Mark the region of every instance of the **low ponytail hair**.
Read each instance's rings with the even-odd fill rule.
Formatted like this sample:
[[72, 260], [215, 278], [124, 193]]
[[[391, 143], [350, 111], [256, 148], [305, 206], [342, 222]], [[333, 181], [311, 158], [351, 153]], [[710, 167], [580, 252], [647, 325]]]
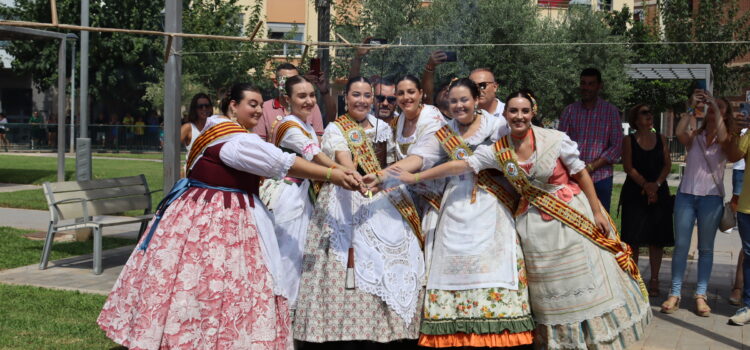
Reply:
[[249, 91], [259, 93], [261, 93], [259, 89], [253, 85], [249, 83], [235, 83], [225, 94], [221, 101], [220, 108], [224, 116], [228, 115], [229, 107], [231, 101], [235, 101], [240, 102], [244, 97], [245, 91]]

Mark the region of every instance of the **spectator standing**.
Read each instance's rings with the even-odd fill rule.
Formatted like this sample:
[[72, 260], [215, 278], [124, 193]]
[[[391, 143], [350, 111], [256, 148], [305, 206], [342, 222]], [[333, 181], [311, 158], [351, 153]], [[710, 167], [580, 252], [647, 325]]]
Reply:
[[[744, 172], [744, 167], [741, 181], [735, 182], [733, 176], [733, 185], [740, 185], [741, 190], [734, 190], [735, 193], [739, 192], [739, 197], [736, 206], [738, 228], [742, 243], [742, 254], [740, 256], [740, 261], [742, 274], [735, 277], [735, 284], [730, 297], [730, 303], [743, 306], [729, 319], [730, 324], [743, 325], [750, 321], [750, 258], [746, 257], [750, 254], [750, 191], [745, 191], [744, 187], [748, 186], [750, 180], [746, 181], [747, 172]], [[743, 129], [743, 135], [740, 139], [739, 144], [739, 150], [743, 155], [742, 161], [746, 164], [750, 155], [750, 134], [746, 133], [747, 129]], [[744, 117], [742, 122], [747, 123], [747, 117]], [[738, 173], [734, 170], [733, 175]], [[735, 302], [731, 301], [734, 297]]]
[[129, 148], [132, 144], [134, 136], [134, 129], [133, 127], [135, 120], [130, 112], [126, 112], [124, 116], [122, 121], [122, 125], [124, 125], [124, 129], [126, 145]]
[[107, 146], [115, 149], [119, 149], [120, 139], [122, 133], [120, 124], [120, 120], [119, 115], [115, 112], [111, 112], [109, 120], [109, 129], [107, 135]]
[[650, 296], [659, 296], [659, 283], [658, 279], [664, 247], [674, 245], [673, 228], [672, 220], [666, 219], [672, 217], [673, 205], [666, 180], [671, 168], [671, 161], [665, 137], [653, 131], [653, 114], [649, 105], [639, 104], [630, 109], [628, 113], [628, 122], [635, 133], [623, 139], [623, 164], [627, 177], [623, 185], [620, 198], [621, 210], [621, 239], [632, 247], [634, 260], [637, 264], [639, 247], [648, 245], [651, 274], [648, 289]]
[[93, 122], [91, 126], [91, 133], [94, 137], [94, 143], [103, 146], [105, 143], [107, 131], [107, 126], [106, 128], [107, 121], [104, 112], [99, 112], [96, 118]]
[[558, 129], [566, 133], [572, 140], [576, 142], [581, 153], [579, 158], [586, 163], [586, 168], [591, 175], [597, 195], [605, 210], [610, 211], [611, 196], [613, 184], [613, 164], [620, 158], [623, 136], [620, 113], [616, 107], [598, 96], [604, 84], [603, 84], [600, 71], [595, 68], [588, 68], [581, 71], [579, 90], [581, 100], [567, 106], [561, 115]]
[[[258, 123], [253, 130], [256, 133], [265, 141], [269, 141], [273, 134], [281, 119], [290, 113], [287, 103], [282, 97], [284, 83], [286, 79], [300, 74], [299, 70], [293, 64], [287, 63], [283, 63], [276, 67], [275, 79], [272, 81], [279, 92], [279, 96], [270, 100], [265, 101], [262, 106], [263, 114]], [[319, 107], [316, 105], [313, 110], [308, 122], [313, 128], [318, 136], [322, 136], [324, 131], [322, 117]], [[329, 95], [327, 83], [325, 89], [319, 88], [322, 95]]]
[[495, 79], [495, 77], [491, 70], [487, 68], [477, 68], [472, 71], [469, 77], [480, 89], [480, 96], [478, 104], [479, 108], [498, 118], [504, 118], [503, 114], [505, 106], [505, 104], [496, 97], [497, 90], [499, 86]]
[[38, 111], [34, 111], [28, 122], [30, 126], [31, 130], [31, 149], [36, 149], [34, 148], [40, 146], [44, 137], [44, 130], [41, 125], [43, 121]]
[[[708, 306], [706, 294], [712, 268], [714, 241], [724, 209], [723, 201], [724, 193], [723, 181], [726, 162], [739, 160], [742, 156], [736, 146], [736, 138], [730, 133], [733, 128], [731, 109], [724, 100], [717, 101], [707, 91], [696, 89], [692, 95], [689, 112], [681, 118], [676, 129], [677, 140], [685, 146], [687, 151], [685, 171], [676, 196], [674, 207], [675, 247], [672, 262], [672, 285], [668, 299], [662, 305], [661, 311], [665, 313], [673, 313], [679, 306], [681, 291], [687, 263], [687, 257], [693, 232], [693, 228], [697, 220], [698, 252], [698, 274], [695, 294], [696, 314], [705, 317], [710, 315], [712, 309]], [[704, 114], [705, 120], [701, 126], [697, 128], [696, 116]], [[706, 113], [700, 112], [706, 106]]]
[[53, 148], [57, 146], [57, 127], [58, 119], [56, 113], [51, 113], [47, 119], [46, 126], [47, 145]]
[[8, 122], [6, 115], [2, 113], [0, 113], [0, 142], [4, 148], [5, 152], [9, 152], [8, 151], [9, 142], [6, 136], [8, 130], [7, 126]]
[[193, 96], [189, 108], [187, 118], [187, 123], [183, 124], [180, 131], [180, 141], [186, 148], [189, 154], [192, 145], [195, 140], [200, 134], [204, 127], [207, 119], [213, 112], [213, 106], [209, 97], [207, 94], [201, 92]]
[[160, 119], [156, 111], [150, 109], [147, 114], [145, 122], [147, 126], [146, 129], [146, 137], [149, 146], [153, 146], [158, 145]]
[[136, 146], [137, 148], [142, 149], [145, 145], [145, 122], [143, 116], [138, 115], [134, 124], [134, 131]]

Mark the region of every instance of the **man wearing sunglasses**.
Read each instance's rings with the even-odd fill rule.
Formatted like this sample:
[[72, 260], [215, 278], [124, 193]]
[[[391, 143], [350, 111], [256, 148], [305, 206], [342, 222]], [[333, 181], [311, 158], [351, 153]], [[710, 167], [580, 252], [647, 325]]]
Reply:
[[493, 116], [500, 118], [505, 118], [502, 114], [506, 105], [496, 97], [498, 86], [492, 71], [487, 68], [477, 68], [472, 71], [469, 77], [479, 88], [480, 94], [478, 105], [479, 109], [483, 109]]
[[600, 70], [594, 68], [587, 68], [580, 73], [579, 91], [581, 100], [568, 105], [564, 110], [559, 120], [558, 130], [565, 132], [573, 141], [578, 142], [578, 147], [581, 152], [580, 159], [586, 163], [586, 169], [589, 173], [593, 181], [597, 195], [603, 207], [609, 212], [613, 185], [613, 164], [620, 158], [623, 133], [620, 111], [613, 105], [598, 96], [603, 86]]
[[396, 117], [396, 105], [397, 107], [395, 92], [395, 84], [391, 81], [385, 78], [381, 78], [374, 84], [375, 96], [373, 114], [385, 122], [390, 123]]
[[[288, 106], [282, 97], [283, 85], [286, 79], [300, 74], [296, 66], [290, 63], [283, 63], [276, 67], [276, 74], [273, 80], [274, 85], [279, 92], [279, 96], [270, 100], [264, 102], [262, 108], [263, 114], [253, 131], [264, 140], [268, 141], [268, 138], [273, 135], [273, 131], [278, 125], [278, 121], [289, 114]], [[318, 136], [322, 136], [324, 131], [322, 117], [319, 107], [316, 105], [313, 110], [309, 121]], [[321, 91], [321, 94], [326, 95], [328, 91]]]

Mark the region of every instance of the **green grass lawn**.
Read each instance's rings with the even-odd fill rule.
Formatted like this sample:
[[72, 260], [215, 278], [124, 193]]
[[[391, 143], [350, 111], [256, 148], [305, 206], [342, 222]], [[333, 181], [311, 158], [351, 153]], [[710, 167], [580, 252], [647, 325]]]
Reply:
[[0, 349], [18, 349], [29, 350], [48, 349], [53, 350], [124, 349], [108, 339], [95, 322], [106, 298], [102, 295], [86, 294], [78, 292], [54, 290], [35, 287], [6, 285], [0, 284], [0, 309], [2, 313], [0, 320]]
[[[91, 155], [95, 156], [106, 157], [118, 158], [141, 159], [154, 159], [163, 160], [163, 153], [94, 153]], [[181, 154], [181, 160], [185, 160], [186, 155], [184, 151]]]
[[[0, 270], [7, 269], [39, 263], [44, 241], [34, 240], [30, 240], [21, 236], [33, 231], [0, 226]], [[78, 255], [89, 254], [93, 253], [93, 240], [89, 240], [85, 242], [61, 242], [53, 244], [50, 256], [50, 261]], [[103, 249], [110, 249], [127, 245], [137, 244], [136, 240], [119, 238], [103, 237], [102, 243]], [[0, 345], [0, 349], [4, 348]]]
[[[0, 164], [4, 164], [0, 169], [0, 182], [20, 184], [41, 184], [46, 181], [56, 182], [57, 172], [57, 158], [48, 157], [6, 155], [0, 155]], [[159, 162], [118, 159], [92, 159], [93, 178], [98, 179], [137, 175], [144, 174], [151, 190], [161, 189], [163, 181], [163, 164]], [[47, 210], [47, 206], [42, 189], [0, 193], [0, 207]], [[71, 159], [66, 159], [65, 166], [65, 175], [67, 181], [74, 178], [75, 161]], [[161, 191], [152, 195], [152, 201], [154, 209], [163, 196]], [[141, 215], [142, 211], [134, 212], [129, 215]]]

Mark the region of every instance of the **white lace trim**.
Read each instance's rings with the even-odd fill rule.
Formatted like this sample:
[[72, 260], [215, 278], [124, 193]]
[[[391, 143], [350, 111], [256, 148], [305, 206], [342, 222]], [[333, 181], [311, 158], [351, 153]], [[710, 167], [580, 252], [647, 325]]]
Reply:
[[[424, 259], [415, 236], [410, 228], [382, 192], [371, 199], [355, 196], [343, 198], [346, 194], [330, 198], [329, 216], [326, 221], [333, 231], [330, 237], [330, 244], [336, 260], [346, 269], [349, 247], [355, 246], [355, 283], [357, 289], [380, 297], [409, 326], [418, 308], [417, 304], [424, 277]], [[399, 217], [386, 229], [376, 227], [386, 221], [393, 212]], [[342, 220], [347, 214], [347, 203], [351, 203], [352, 213], [349, 217], [352, 222]], [[374, 208], [382, 205], [391, 206], [385, 210]], [[337, 193], [331, 192], [332, 197]]]

